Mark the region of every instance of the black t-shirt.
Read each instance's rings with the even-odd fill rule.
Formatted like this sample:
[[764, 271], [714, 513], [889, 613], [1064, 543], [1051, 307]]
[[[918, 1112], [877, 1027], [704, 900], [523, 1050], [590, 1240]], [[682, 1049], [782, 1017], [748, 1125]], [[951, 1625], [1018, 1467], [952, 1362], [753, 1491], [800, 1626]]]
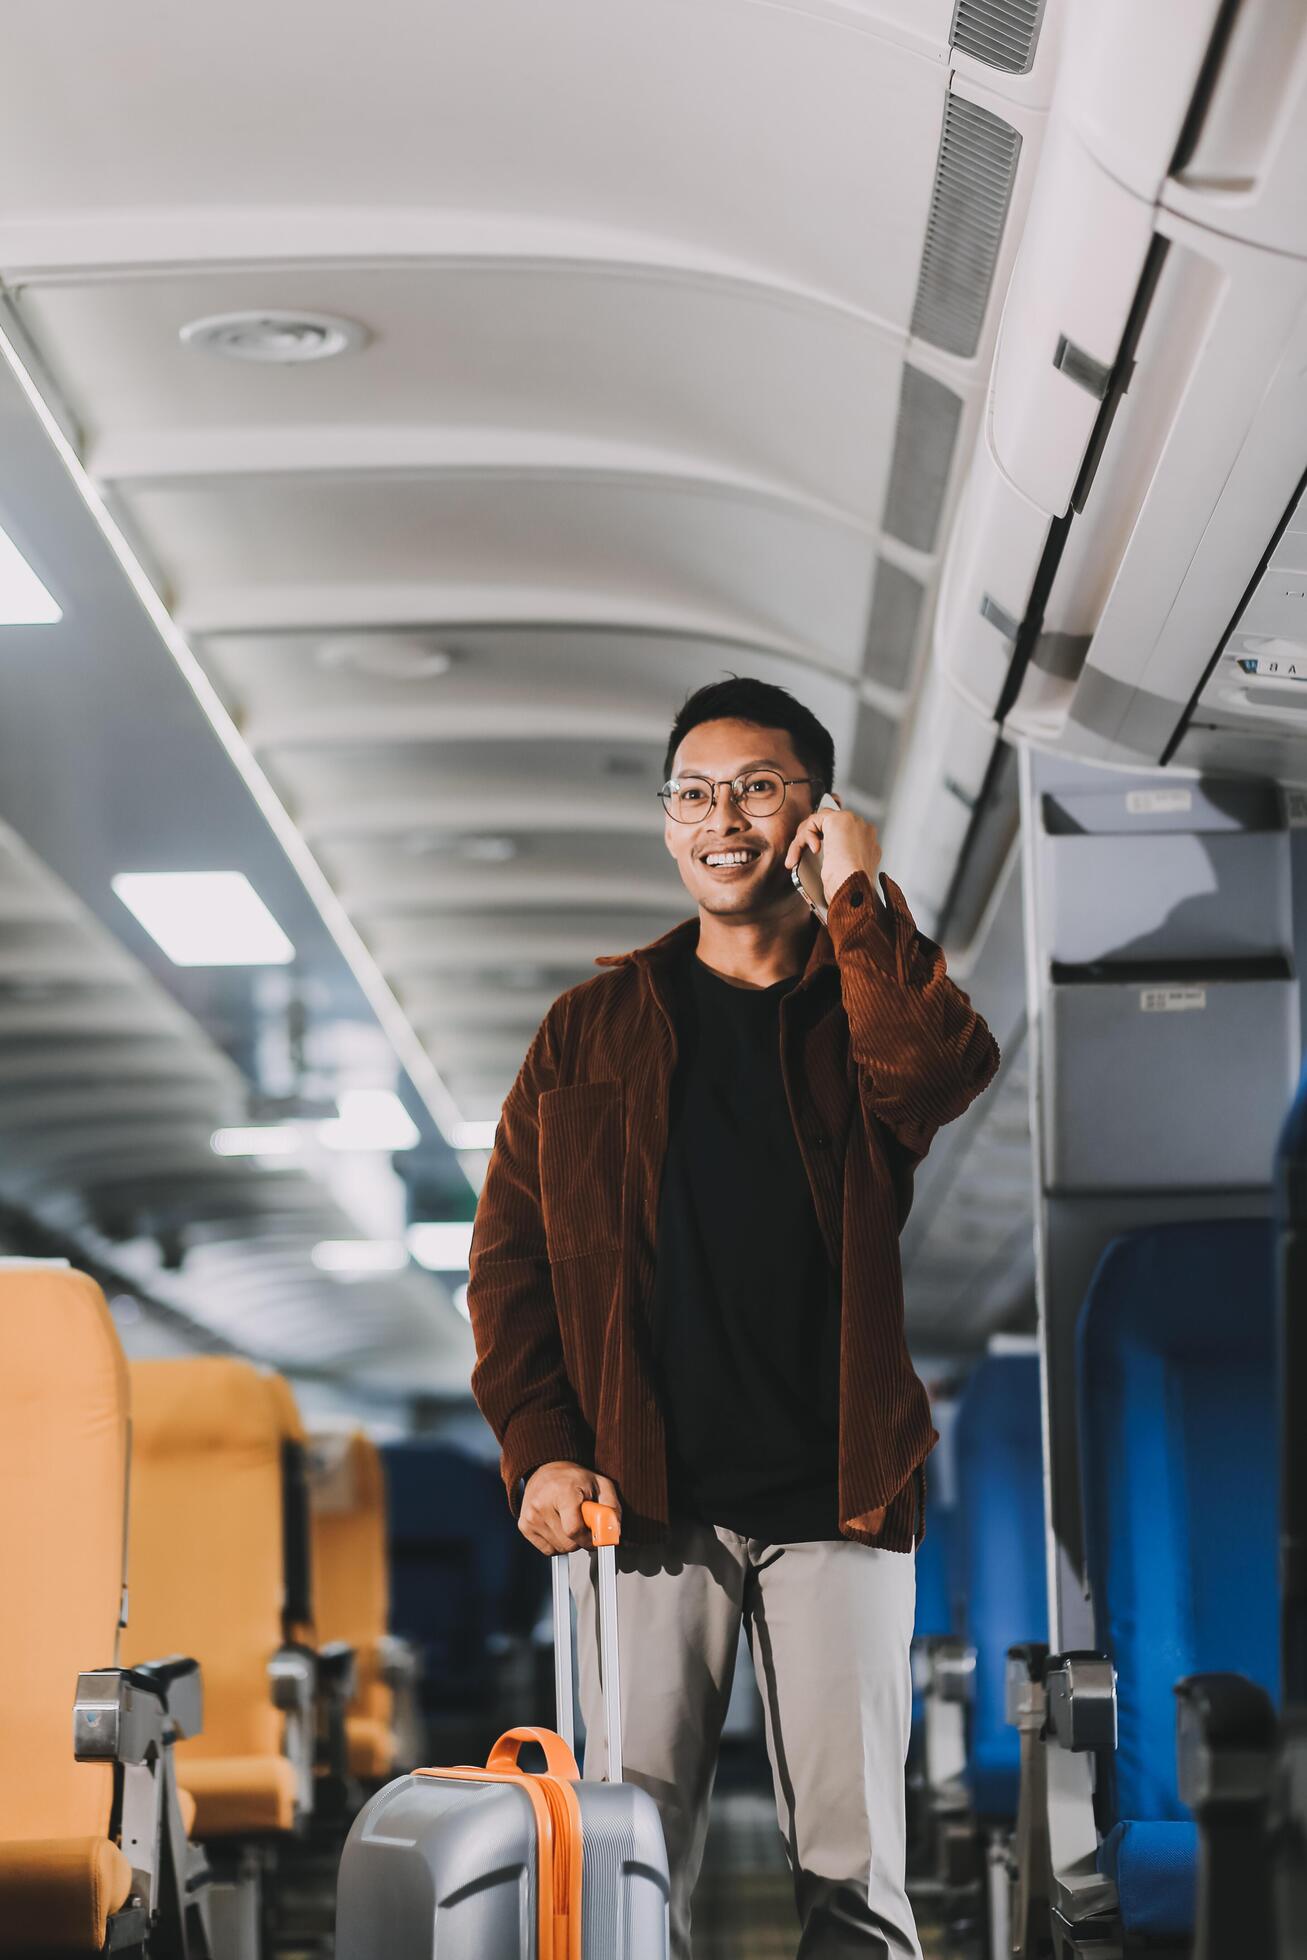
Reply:
[[789, 978], [763, 990], [739, 987], [713, 973], [690, 951], [675, 967], [677, 1053], [658, 1220], [654, 1313], [656, 1352], [668, 1443], [672, 1511], [773, 1543], [838, 1537], [839, 1287], [823, 1243], [785, 1092], [781, 1063], [780, 1002], [798, 981]]

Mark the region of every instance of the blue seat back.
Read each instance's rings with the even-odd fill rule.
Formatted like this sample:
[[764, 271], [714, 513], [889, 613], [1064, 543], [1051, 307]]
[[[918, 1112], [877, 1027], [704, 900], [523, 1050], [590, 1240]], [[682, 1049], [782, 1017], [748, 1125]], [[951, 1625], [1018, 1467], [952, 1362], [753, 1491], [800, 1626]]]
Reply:
[[548, 1586], [548, 1563], [523, 1540], [509, 1511], [496, 1466], [447, 1445], [414, 1441], [385, 1448], [389, 1518], [393, 1630], [415, 1643], [423, 1659], [422, 1695], [428, 1709], [461, 1709], [485, 1703], [494, 1690], [495, 1651], [505, 1633], [530, 1634]]
[[1235, 1670], [1275, 1692], [1278, 1670], [1276, 1574], [1277, 1499], [1271, 1231], [1265, 1222], [1238, 1220], [1158, 1227], [1131, 1233], [1108, 1246], [1094, 1275], [1078, 1325], [1080, 1446], [1087, 1561], [1098, 1640], [1118, 1669], [1119, 1736], [1115, 1767], [1115, 1815], [1120, 1820], [1179, 1820], [1188, 1817], [1177, 1793], [1174, 1682], [1195, 1671]]
[[971, 1375], [961, 1399], [954, 1434], [957, 1470], [958, 1581], [962, 1600], [962, 1633], [977, 1654], [966, 1773], [975, 1810], [982, 1816], [1013, 1817], [1019, 1786], [1019, 1736], [1005, 1721], [1006, 1656], [1009, 1645], [1048, 1638], [1039, 1367], [1036, 1355], [998, 1353], [987, 1356]]
[[955, 1632], [952, 1565], [955, 1518], [953, 1507], [934, 1502], [927, 1498], [927, 1528], [916, 1555], [916, 1604], [915, 1637], [919, 1639], [948, 1636]]

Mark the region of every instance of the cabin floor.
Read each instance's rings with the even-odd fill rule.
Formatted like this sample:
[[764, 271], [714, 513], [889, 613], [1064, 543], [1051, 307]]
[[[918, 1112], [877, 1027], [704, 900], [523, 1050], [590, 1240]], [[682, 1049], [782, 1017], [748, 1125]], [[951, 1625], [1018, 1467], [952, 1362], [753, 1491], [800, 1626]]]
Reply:
[[[694, 1905], [694, 1960], [793, 1960], [799, 1935], [791, 1885], [770, 1790], [755, 1787], [719, 1788], [716, 1792], [703, 1865]], [[924, 1960], [970, 1960], [974, 1949], [946, 1933], [934, 1915], [932, 1900], [913, 1896]]]

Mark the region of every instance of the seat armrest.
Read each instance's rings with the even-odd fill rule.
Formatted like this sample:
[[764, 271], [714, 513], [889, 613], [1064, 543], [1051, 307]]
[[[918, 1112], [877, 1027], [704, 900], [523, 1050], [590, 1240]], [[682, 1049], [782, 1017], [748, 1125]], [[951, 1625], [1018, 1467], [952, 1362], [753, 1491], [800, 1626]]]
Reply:
[[319, 1689], [323, 1694], [338, 1699], [342, 1704], [350, 1702], [357, 1690], [357, 1657], [355, 1648], [345, 1641], [329, 1642], [317, 1651], [317, 1676]]
[[1190, 1676], [1176, 1683], [1178, 1788], [1182, 1800], [1194, 1811], [1200, 1830], [1193, 1960], [1222, 1960], [1231, 1952], [1271, 1955], [1277, 1950], [1274, 1859], [1269, 1814], [1279, 1757], [1278, 1723], [1269, 1696], [1256, 1683], [1234, 1673]]
[[170, 1719], [174, 1733], [179, 1738], [191, 1737], [201, 1732], [203, 1725], [203, 1693], [200, 1663], [191, 1656], [170, 1656], [163, 1659], [139, 1664], [128, 1670], [129, 1677], [160, 1697]]
[[74, 1708], [74, 1756], [77, 1761], [108, 1761], [126, 1765], [147, 1765], [162, 1759], [169, 1730], [166, 1702], [162, 1689], [139, 1677], [134, 1670], [115, 1668], [85, 1672], [78, 1677]]
[[1046, 1732], [1063, 1748], [1074, 1753], [1114, 1752], [1117, 1744], [1117, 1708], [1115, 1667], [1107, 1656], [1100, 1653], [1079, 1651], [1049, 1656], [1045, 1668]]
[[298, 1644], [282, 1646], [267, 1662], [272, 1702], [285, 1716], [284, 1754], [295, 1772], [297, 1821], [307, 1817], [313, 1808], [313, 1783], [318, 1663], [314, 1651]]
[[384, 1683], [394, 1690], [416, 1683], [420, 1672], [419, 1656], [415, 1647], [407, 1639], [391, 1634], [385, 1634], [376, 1642], [379, 1673]]
[[309, 1649], [296, 1645], [283, 1647], [273, 1654], [267, 1663], [272, 1699], [276, 1707], [284, 1712], [302, 1715], [307, 1718], [312, 1712], [317, 1674], [316, 1656]]
[[1049, 1650], [1045, 1643], [1021, 1643], [1008, 1648], [1005, 1675], [1005, 1718], [1008, 1724], [1019, 1729], [1029, 1727], [1042, 1734], [1046, 1707], [1044, 1679]]
[[1237, 1674], [1216, 1673], [1190, 1676], [1176, 1683], [1178, 1788], [1182, 1800], [1199, 1815], [1212, 1808], [1266, 1804], [1269, 1798], [1277, 1737], [1277, 1719], [1270, 1698], [1259, 1685]]
[[976, 1662], [976, 1650], [957, 1638], [941, 1638], [933, 1641], [928, 1650], [929, 1666], [928, 1691], [936, 1694], [945, 1703], [968, 1703], [972, 1697]]
[[187, 1657], [172, 1657], [158, 1662], [86, 1672], [78, 1677], [74, 1708], [74, 1754], [77, 1761], [106, 1761], [113, 1764], [115, 1836], [132, 1867], [131, 1910], [115, 1915], [109, 1947], [127, 1942], [134, 1928], [133, 1912], [139, 1906], [146, 1932], [161, 1953], [183, 1960], [192, 1952], [190, 1928], [203, 1932], [207, 1925], [207, 1904], [198, 1896], [200, 1872], [194, 1871], [179, 1806], [172, 1747], [177, 1737], [196, 1733], [201, 1725], [201, 1683], [198, 1663]]

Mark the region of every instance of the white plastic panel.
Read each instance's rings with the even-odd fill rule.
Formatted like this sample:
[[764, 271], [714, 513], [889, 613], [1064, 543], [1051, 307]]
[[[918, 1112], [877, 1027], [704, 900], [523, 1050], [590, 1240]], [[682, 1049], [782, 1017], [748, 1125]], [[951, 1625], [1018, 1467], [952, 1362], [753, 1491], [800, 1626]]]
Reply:
[[1163, 200], [1167, 208], [1228, 235], [1302, 256], [1307, 253], [1307, 11], [1299, 0], [1243, 0], [1194, 149], [1179, 177], [1166, 185]]
[[934, 649], [942, 670], [972, 706], [988, 716], [995, 708], [1010, 665], [1014, 643], [1002, 625], [1002, 615], [1018, 626], [1026, 611], [1033, 582], [1046, 542], [1050, 522], [1046, 512], [1021, 494], [1006, 477], [991, 450], [985, 433], [977, 446], [949, 550], [935, 623]]
[[[1048, 1114], [1044, 1155], [1044, 1182], [1053, 1191], [1264, 1188], [1269, 1179], [1278, 1129], [1296, 1077], [1299, 1038], [1297, 984], [1293, 979], [1204, 980], [1200, 975], [1179, 974], [1139, 980], [1053, 986], [1048, 990], [1044, 1080]], [[1220, 1126], [1194, 1122], [1184, 1102], [1185, 1083], [1210, 1070], [1212, 1055], [1220, 1055], [1224, 1090]], [[1110, 1055], [1111, 1093], [1105, 1093], [1105, 1060]]]
[[1063, 337], [1105, 369], [1114, 364], [1153, 232], [1153, 212], [1099, 167], [1070, 130], [1055, 119], [1050, 127], [1000, 330], [991, 395], [992, 437], [998, 462], [1022, 492], [1051, 516], [1065, 514], [1099, 410], [1099, 398], [1053, 364]]
[[1106, 171], [1146, 203], [1155, 200], [1174, 155], [1219, 9], [1217, 0], [1098, 0], [1073, 0], [1066, 22], [1055, 112], [1071, 120], [1086, 148]]

